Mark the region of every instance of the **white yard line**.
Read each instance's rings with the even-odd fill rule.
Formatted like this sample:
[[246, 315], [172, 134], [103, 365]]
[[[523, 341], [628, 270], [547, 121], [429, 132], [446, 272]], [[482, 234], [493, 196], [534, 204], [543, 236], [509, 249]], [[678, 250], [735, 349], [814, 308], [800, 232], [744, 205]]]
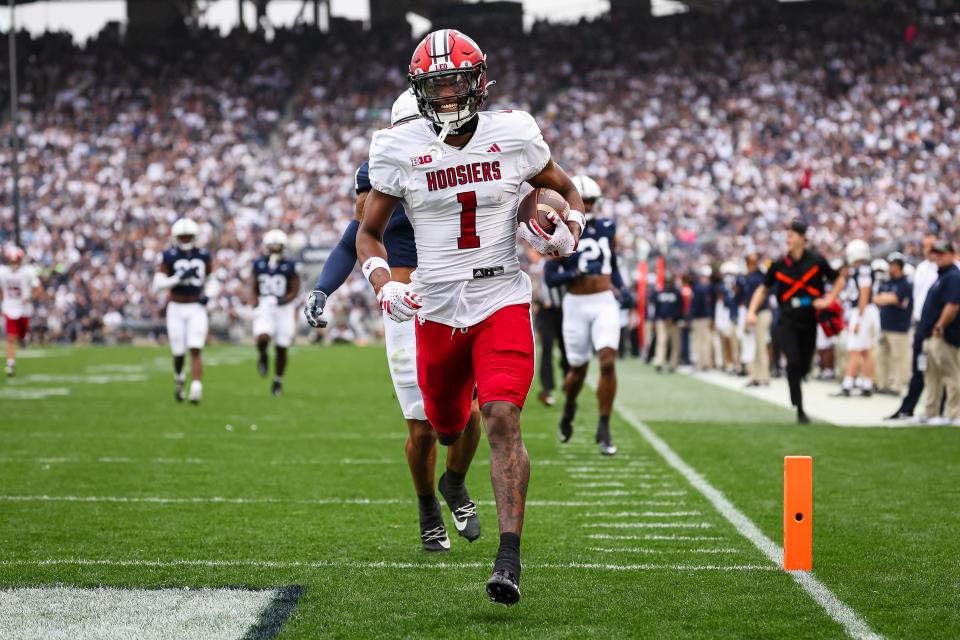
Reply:
[[667, 518], [674, 517], [691, 517], [704, 515], [699, 511], [686, 511], [658, 512], [646, 511], [644, 512], [596, 512], [584, 514], [588, 517], [603, 518], [603, 517], [624, 518], [631, 518], [640, 517], [644, 518], [651, 517], [663, 517]]
[[589, 547], [588, 550], [605, 553], [633, 553], [656, 554], [692, 553], [711, 554], [732, 554], [742, 552], [734, 548], [725, 548], [669, 549], [656, 549], [644, 547]]
[[[20, 456], [0, 456], [0, 464], [142, 464], [179, 464], [192, 465], [196, 464], [227, 465], [235, 464], [235, 460], [191, 457], [185, 458], [169, 457], [135, 458], [123, 456], [77, 457], [42, 457]], [[286, 466], [317, 465], [322, 466], [339, 465], [350, 466], [407, 465], [406, 460], [399, 456], [395, 459], [379, 458], [341, 458], [319, 459], [275, 459], [267, 461], [252, 461], [255, 463], [268, 464], [272, 466]], [[531, 460], [532, 466], [566, 466], [566, 461], [554, 459]], [[489, 466], [489, 460], [476, 460], [471, 464], [478, 467]]]
[[625, 541], [629, 540], [666, 541], [715, 541], [724, 540], [723, 536], [696, 536], [674, 535], [659, 535], [655, 534], [639, 535], [623, 535], [601, 534], [589, 534], [586, 538], [598, 540], [616, 540]]
[[605, 528], [620, 529], [643, 528], [688, 528], [703, 529], [712, 528], [714, 524], [707, 522], [608, 522], [606, 523], [586, 523], [581, 526], [585, 528]]
[[[8, 567], [87, 566], [136, 567], [159, 568], [196, 567], [218, 568], [247, 567], [270, 569], [315, 569], [338, 568], [369, 569], [432, 569], [436, 570], [489, 568], [489, 562], [424, 562], [420, 563], [380, 561], [318, 561], [314, 562], [254, 560], [132, 560], [64, 558], [58, 559], [24, 560], [0, 560], [0, 566]], [[574, 562], [576, 563], [546, 563], [524, 564], [524, 569], [536, 569], [624, 571], [771, 571], [776, 569], [767, 565], [708, 565], [686, 564], [623, 564]]]
[[623, 482], [589, 482], [587, 483], [580, 483], [579, 486], [583, 488], [593, 488], [616, 487], [623, 487], [625, 486]]
[[597, 473], [570, 473], [569, 478], [577, 480], [606, 481], [631, 480], [663, 480], [665, 477], [658, 474], [634, 474], [627, 472], [625, 473], [605, 473], [601, 474]]
[[[283, 504], [357, 506], [406, 505], [415, 503], [412, 499], [389, 498], [341, 498], [337, 497], [310, 499], [285, 499], [266, 497], [260, 498], [211, 496], [207, 497], [145, 496], [85, 496], [65, 495], [61, 496], [39, 495], [0, 495], [0, 502], [42, 502], [144, 504], [215, 504], [230, 505]], [[535, 499], [526, 501], [526, 506], [537, 507], [564, 507], [579, 508], [604, 506], [613, 507], [648, 506], [645, 501], [629, 500], [539, 500]]]
[[[783, 566], [783, 549], [761, 531], [757, 525], [728, 500], [726, 496], [712, 485], [697, 471], [687, 463], [658, 436], [631, 412], [618, 403], [617, 410], [621, 415], [667, 463], [679, 473], [713, 505], [715, 509], [764, 555], [778, 569]], [[881, 638], [860, 615], [842, 601], [810, 572], [788, 572], [807, 594], [835, 621], [842, 626], [849, 636], [858, 640], [872, 640]]]

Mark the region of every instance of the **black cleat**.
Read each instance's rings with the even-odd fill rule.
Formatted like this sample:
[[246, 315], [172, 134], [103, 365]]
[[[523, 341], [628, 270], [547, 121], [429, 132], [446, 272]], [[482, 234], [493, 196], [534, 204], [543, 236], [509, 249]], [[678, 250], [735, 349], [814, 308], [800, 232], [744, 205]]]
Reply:
[[258, 360], [257, 365], [257, 370], [258, 374], [262, 377], [266, 377], [269, 369], [267, 357], [265, 355], [261, 355]]
[[568, 420], [567, 418], [562, 418], [559, 425], [559, 436], [561, 443], [566, 443], [572, 438], [573, 428], [572, 420]]
[[810, 419], [801, 409], [797, 414], [797, 423], [803, 425], [812, 423]]
[[860, 397], [870, 397], [874, 394], [873, 393], [871, 389], [861, 389]]
[[7, 364], [5, 370], [7, 378], [11, 378], [15, 377], [15, 366], [12, 364]]
[[274, 380], [272, 384], [271, 392], [273, 396], [278, 397], [282, 396], [283, 391], [282, 390], [282, 382], [278, 380]]
[[913, 413], [900, 410], [891, 415], [883, 418], [886, 421], [905, 420], [913, 417]]
[[846, 388], [841, 388], [838, 392], [831, 394], [831, 397], [851, 397], [851, 391]]
[[420, 535], [423, 550], [429, 552], [448, 552], [450, 549], [450, 542], [442, 520], [443, 519], [439, 519], [439, 524], [436, 526], [421, 527], [421, 531]]
[[487, 593], [491, 601], [496, 603], [503, 604], [508, 607], [517, 604], [520, 600], [519, 577], [512, 572], [507, 570], [495, 570], [486, 584]]
[[185, 399], [184, 392], [184, 380], [175, 380], [175, 392], [174, 396], [176, 402], [181, 403]]
[[478, 517], [476, 504], [470, 499], [465, 487], [459, 492], [450, 488], [446, 480], [446, 473], [444, 473], [437, 484], [440, 492], [451, 511], [455, 527], [459, 535], [471, 542], [480, 537], [480, 522]]
[[423, 550], [429, 552], [446, 552], [450, 550], [450, 543], [440, 510], [440, 506], [434, 497], [427, 509], [421, 504], [419, 517], [420, 525], [420, 537]]

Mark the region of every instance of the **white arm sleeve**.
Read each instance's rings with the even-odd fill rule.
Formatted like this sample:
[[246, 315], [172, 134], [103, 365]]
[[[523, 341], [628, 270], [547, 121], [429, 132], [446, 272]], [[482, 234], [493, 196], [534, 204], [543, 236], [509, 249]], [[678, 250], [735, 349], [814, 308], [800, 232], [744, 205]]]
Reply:
[[541, 131], [535, 120], [530, 114], [523, 112], [518, 112], [523, 118], [525, 143], [518, 162], [518, 168], [522, 180], [527, 181], [537, 175], [545, 168], [551, 157], [550, 150], [543, 138]]
[[403, 197], [405, 191], [403, 167], [396, 156], [396, 149], [391, 147], [387, 130], [382, 130], [375, 133], [371, 142], [369, 156], [369, 177], [372, 187], [382, 193], [396, 197]]
[[179, 283], [179, 277], [176, 275], [166, 275], [161, 272], [157, 272], [154, 277], [152, 287], [154, 291], [159, 291], [169, 289]]

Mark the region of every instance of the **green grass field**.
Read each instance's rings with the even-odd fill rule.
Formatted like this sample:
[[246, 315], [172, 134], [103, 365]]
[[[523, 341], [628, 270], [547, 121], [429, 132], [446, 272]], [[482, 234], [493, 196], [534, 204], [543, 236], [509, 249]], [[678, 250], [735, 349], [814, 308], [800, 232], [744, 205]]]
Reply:
[[[295, 348], [283, 398], [275, 399], [255, 372], [253, 348], [223, 347], [206, 351], [205, 400], [199, 407], [174, 404], [168, 354], [159, 348], [37, 349], [19, 361], [18, 378], [0, 386], [0, 588], [52, 585], [156, 589], [164, 587], [301, 587], [302, 594], [277, 635], [283, 639], [324, 637], [737, 638], [840, 638], [846, 635], [840, 624], [742, 535], [620, 415], [612, 421], [620, 456], [601, 460], [591, 440], [597, 409], [590, 393], [583, 398], [573, 443], [562, 445], [554, 437], [559, 408], [545, 409], [532, 399], [522, 415], [532, 472], [523, 547], [522, 602], [512, 609], [492, 605], [483, 592], [498, 542], [486, 443], [482, 443], [467, 484], [478, 503], [484, 534], [473, 545], [456, 536], [446, 512], [453, 550], [439, 557], [419, 550], [416, 504], [403, 454], [405, 432], [380, 348]], [[637, 362], [620, 366], [620, 402], [777, 543], [782, 543], [782, 457], [793, 453], [814, 455], [814, 575], [878, 634], [891, 638], [957, 638], [960, 629], [960, 430], [860, 429], [792, 425], [790, 412], [680, 376], [659, 376]], [[31, 614], [28, 607], [0, 621], [0, 638], [17, 638]]]

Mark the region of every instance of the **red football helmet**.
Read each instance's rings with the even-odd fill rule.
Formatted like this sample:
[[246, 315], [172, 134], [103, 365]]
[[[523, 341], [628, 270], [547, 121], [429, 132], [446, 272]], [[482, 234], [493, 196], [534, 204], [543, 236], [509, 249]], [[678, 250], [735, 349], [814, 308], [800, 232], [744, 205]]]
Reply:
[[454, 130], [468, 121], [477, 113], [487, 97], [487, 76], [486, 56], [472, 39], [459, 31], [451, 29], [441, 29], [428, 34], [415, 49], [409, 66], [409, 79], [421, 113], [439, 126], [449, 123]]
[[23, 261], [24, 255], [24, 251], [20, 248], [16, 246], [9, 246], [5, 252], [5, 257], [7, 262], [13, 264], [18, 264]]

